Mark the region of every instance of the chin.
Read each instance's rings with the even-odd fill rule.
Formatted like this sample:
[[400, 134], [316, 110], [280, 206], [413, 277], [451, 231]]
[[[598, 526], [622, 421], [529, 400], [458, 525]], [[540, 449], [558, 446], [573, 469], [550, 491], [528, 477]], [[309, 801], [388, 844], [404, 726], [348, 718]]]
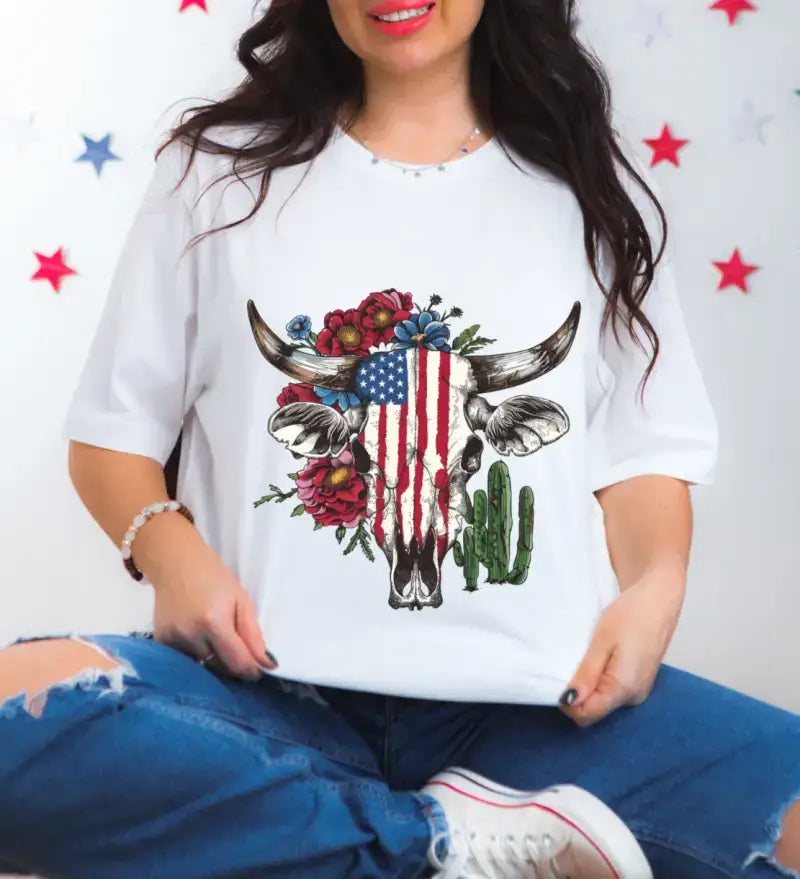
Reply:
[[428, 41], [426, 46], [421, 40], [417, 45], [408, 44], [389, 47], [381, 47], [380, 51], [373, 54], [370, 62], [374, 67], [398, 75], [407, 74], [424, 70], [434, 66], [447, 55]]

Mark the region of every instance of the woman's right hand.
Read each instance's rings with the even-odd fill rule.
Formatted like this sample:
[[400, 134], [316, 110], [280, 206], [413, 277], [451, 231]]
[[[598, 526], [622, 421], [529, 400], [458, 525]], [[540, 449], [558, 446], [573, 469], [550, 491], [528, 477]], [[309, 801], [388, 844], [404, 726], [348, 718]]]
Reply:
[[212, 654], [216, 657], [208, 662], [209, 666], [237, 677], [255, 681], [263, 676], [259, 666], [272, 669], [277, 666], [268, 652], [251, 598], [233, 572], [225, 566], [217, 554], [204, 542], [195, 544], [190, 553], [181, 553], [180, 559], [173, 558], [168, 574], [163, 574], [153, 581], [155, 594], [154, 625], [154, 640], [173, 647], [200, 660]]

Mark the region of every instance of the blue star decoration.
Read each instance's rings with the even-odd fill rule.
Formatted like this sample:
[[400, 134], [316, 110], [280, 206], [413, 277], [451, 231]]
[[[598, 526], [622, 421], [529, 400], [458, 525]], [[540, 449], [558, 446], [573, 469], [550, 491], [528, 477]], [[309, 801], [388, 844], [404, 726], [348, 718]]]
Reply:
[[105, 162], [111, 160], [120, 160], [120, 157], [112, 153], [110, 149], [111, 133], [100, 140], [96, 141], [83, 134], [86, 149], [83, 155], [79, 156], [75, 161], [79, 162], [84, 161], [91, 162], [94, 166], [98, 176], [100, 176]]

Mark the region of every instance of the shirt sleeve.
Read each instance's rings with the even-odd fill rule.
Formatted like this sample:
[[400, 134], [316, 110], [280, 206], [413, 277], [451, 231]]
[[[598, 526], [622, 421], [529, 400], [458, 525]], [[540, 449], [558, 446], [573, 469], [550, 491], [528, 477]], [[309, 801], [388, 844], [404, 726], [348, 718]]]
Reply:
[[[654, 279], [641, 307], [659, 335], [660, 353], [641, 398], [638, 387], [650, 359], [650, 346], [642, 334], [645, 350], [638, 347], [621, 324], [619, 345], [609, 324], [600, 339], [595, 380], [599, 378], [602, 389], [589, 417], [590, 477], [592, 491], [638, 475], [654, 474], [671, 476], [693, 484], [712, 484], [715, 478], [718, 444], [717, 422], [687, 329], [678, 294], [670, 245], [670, 234], [663, 257], [655, 269]], [[655, 256], [662, 241], [660, 221], [649, 197], [622, 168], [624, 184], [639, 209], [650, 232]], [[662, 203], [660, 190], [653, 175], [631, 151], [631, 162]], [[599, 302], [596, 307], [601, 313], [606, 299], [593, 281]]]
[[177, 440], [185, 413], [194, 401], [187, 389], [197, 332], [197, 278], [195, 248], [182, 252], [195, 232], [188, 193], [195, 180], [194, 164], [181, 187], [175, 188], [184, 173], [189, 147], [174, 141], [160, 153], [145, 192], [130, 227], [115, 268], [106, 301], [63, 424], [63, 437], [118, 451], [148, 456], [164, 465]]

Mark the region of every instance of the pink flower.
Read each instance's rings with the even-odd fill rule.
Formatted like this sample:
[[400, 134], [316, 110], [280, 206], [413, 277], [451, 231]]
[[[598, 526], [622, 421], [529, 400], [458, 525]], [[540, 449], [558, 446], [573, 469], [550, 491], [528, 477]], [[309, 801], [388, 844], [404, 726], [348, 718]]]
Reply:
[[314, 519], [324, 525], [355, 527], [366, 514], [366, 485], [353, 466], [353, 456], [347, 449], [336, 458], [309, 459], [307, 466], [297, 475], [298, 496]]

